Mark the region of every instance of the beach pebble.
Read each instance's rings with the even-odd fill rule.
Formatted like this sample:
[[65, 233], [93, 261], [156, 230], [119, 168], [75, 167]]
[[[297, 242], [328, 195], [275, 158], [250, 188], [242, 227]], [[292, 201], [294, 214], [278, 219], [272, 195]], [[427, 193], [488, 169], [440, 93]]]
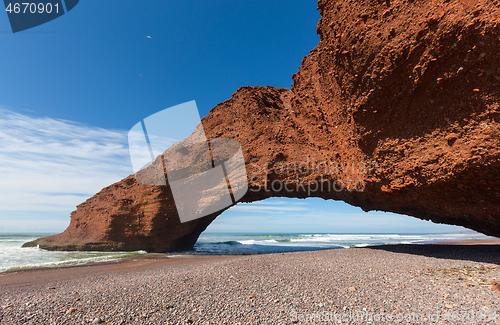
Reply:
[[73, 313], [77, 311], [77, 308], [76, 307], [72, 307], [68, 309], [65, 314], [68, 314]]

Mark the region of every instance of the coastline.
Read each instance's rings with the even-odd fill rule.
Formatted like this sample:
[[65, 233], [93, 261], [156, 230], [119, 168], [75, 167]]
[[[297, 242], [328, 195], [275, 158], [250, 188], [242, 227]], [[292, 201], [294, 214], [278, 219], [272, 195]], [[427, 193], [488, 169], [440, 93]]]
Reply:
[[2, 320], [10, 324], [56, 323], [61, 324], [104, 322], [111, 324], [168, 324], [185, 323], [208, 324], [241, 322], [245, 324], [278, 324], [320, 313], [331, 316], [360, 312], [395, 316], [409, 314], [422, 315], [422, 322], [427, 324], [435, 312], [442, 321], [447, 312], [468, 312], [473, 318], [488, 315], [500, 322], [500, 311], [497, 306], [499, 293], [491, 291], [490, 279], [500, 280], [500, 248], [495, 245], [417, 245], [392, 245], [304, 252], [231, 256], [141, 256], [113, 262], [106, 262], [48, 269], [34, 269], [0, 274], [0, 301]]
[[[192, 255], [188, 254], [165, 254], [157, 253], [145, 255], [139, 255], [111, 260], [101, 261], [71, 265], [42, 267], [25, 268], [0, 272], [0, 288], [2, 284], [1, 277], [8, 274], [22, 274], [44, 270], [48, 271], [53, 270], [64, 270], [76, 268], [95, 267], [95, 271], [110, 272], [117, 270], [131, 268], [137, 268], [149, 265], [166, 263], [165, 265], [187, 264], [191, 262], [199, 262], [213, 260], [219, 260], [229, 258], [234, 258], [257, 255], [262, 255], [281, 254], [277, 252], [275, 253], [266, 253], [234, 255], [216, 254], [196, 254]], [[399, 244], [377, 245], [359, 247], [343, 248], [334, 248], [338, 249], [393, 247], [419, 245], [456, 245], [460, 246], [479, 245], [500, 245], [500, 237], [493, 239], [474, 239], [458, 240], [436, 241], [429, 241], [410, 244]], [[321, 251], [319, 250], [312, 250], [307, 252]], [[288, 253], [299, 253], [298, 252], [285, 252]]]

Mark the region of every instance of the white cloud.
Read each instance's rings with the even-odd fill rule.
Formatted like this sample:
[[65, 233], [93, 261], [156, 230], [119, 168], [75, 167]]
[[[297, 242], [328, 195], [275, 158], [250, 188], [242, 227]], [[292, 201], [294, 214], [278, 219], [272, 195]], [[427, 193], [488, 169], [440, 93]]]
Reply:
[[376, 211], [366, 213], [357, 208], [343, 202], [313, 198], [304, 200], [276, 198], [272, 198], [267, 200], [249, 204], [239, 204], [226, 211], [220, 216], [207, 228], [207, 232], [241, 232], [264, 233], [418, 233], [465, 230], [464, 228], [455, 226], [434, 224], [428, 221], [424, 221], [413, 217]]
[[50, 219], [38, 220], [34, 219], [28, 220], [0, 220], [0, 233], [11, 233], [15, 232], [28, 233], [58, 233], [64, 231], [68, 227], [69, 223], [69, 218], [66, 220], [58, 220]]
[[251, 204], [253, 205], [236, 205], [238, 206], [231, 208], [236, 212], [276, 212], [302, 211], [307, 210], [305, 207], [283, 206], [267, 206], [255, 204]]
[[0, 212], [17, 211], [28, 211], [65, 212], [70, 213], [77, 205], [103, 188], [127, 176], [132, 173], [127, 143], [127, 132], [119, 130], [108, 130], [59, 119], [45, 118], [35, 118], [16, 113], [0, 107]]
[[274, 199], [276, 200], [261, 201], [248, 204], [246, 203], [240, 203], [230, 209], [233, 212], [249, 212], [272, 213], [291, 212], [300, 211], [304, 211], [309, 210], [305, 202], [288, 202], [284, 200], [278, 200]]

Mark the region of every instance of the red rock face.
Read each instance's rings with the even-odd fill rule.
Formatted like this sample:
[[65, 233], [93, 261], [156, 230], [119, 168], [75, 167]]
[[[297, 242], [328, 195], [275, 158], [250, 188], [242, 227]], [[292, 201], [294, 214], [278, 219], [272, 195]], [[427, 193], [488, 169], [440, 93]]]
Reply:
[[[494, 236], [500, 236], [500, 10], [500, 2], [455, 0], [445, 1], [328, 1], [322, 0], [317, 4], [322, 16], [317, 28], [321, 42], [303, 61], [291, 90], [268, 87], [242, 87], [228, 100], [216, 106], [202, 122], [208, 138], [233, 138], [241, 143], [248, 173], [249, 190], [241, 201], [250, 202], [273, 197], [316, 197], [344, 201], [368, 211], [373, 210], [390, 211], [440, 223], [460, 225]], [[72, 213], [70, 226], [61, 234], [40, 239], [27, 244], [49, 249], [79, 249], [173, 251], [192, 247], [199, 235], [222, 211], [203, 218], [180, 224], [169, 186], [149, 186], [138, 184], [132, 175], [104, 189], [82, 204]]]

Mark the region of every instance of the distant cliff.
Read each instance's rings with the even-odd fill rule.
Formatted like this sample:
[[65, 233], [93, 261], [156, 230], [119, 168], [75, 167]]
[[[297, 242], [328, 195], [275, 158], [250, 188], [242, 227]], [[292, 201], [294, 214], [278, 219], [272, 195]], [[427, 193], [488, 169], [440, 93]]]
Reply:
[[[317, 4], [322, 16], [317, 28], [321, 43], [303, 60], [291, 90], [268, 87], [242, 87], [228, 100], [216, 106], [202, 122], [207, 136], [237, 139], [242, 144], [250, 187], [242, 202], [250, 202], [273, 197], [305, 198], [311, 196], [343, 201], [366, 210], [390, 211], [436, 222], [464, 226], [489, 235], [500, 236], [500, 18], [498, 1], [452, 0], [448, 1], [418, 0], [321, 1]], [[61, 234], [40, 239], [25, 245], [55, 250], [144, 250], [162, 252], [191, 248], [201, 233], [221, 212], [180, 224], [169, 186], [143, 186], [131, 176], [104, 189], [83, 203], [72, 213], [70, 226]]]

